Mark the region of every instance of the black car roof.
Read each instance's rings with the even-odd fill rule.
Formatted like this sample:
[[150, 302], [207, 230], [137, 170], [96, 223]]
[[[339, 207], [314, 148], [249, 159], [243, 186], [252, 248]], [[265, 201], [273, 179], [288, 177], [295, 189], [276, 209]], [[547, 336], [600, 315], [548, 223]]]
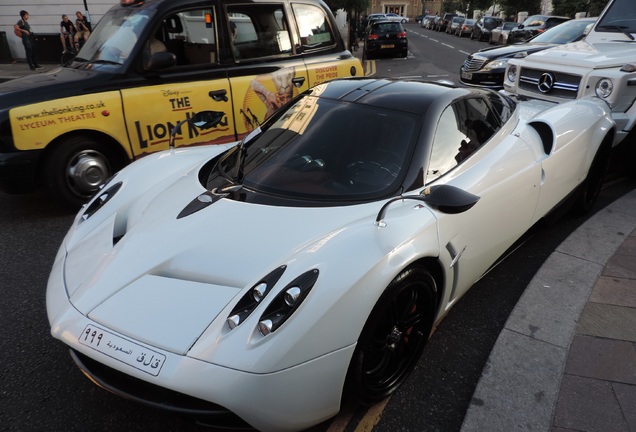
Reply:
[[331, 81], [320, 85], [316, 93], [319, 97], [364, 104], [394, 110], [409, 112], [421, 115], [425, 115], [433, 104], [438, 101], [449, 103], [453, 99], [467, 95], [475, 90], [438, 83], [392, 79], [350, 78]]

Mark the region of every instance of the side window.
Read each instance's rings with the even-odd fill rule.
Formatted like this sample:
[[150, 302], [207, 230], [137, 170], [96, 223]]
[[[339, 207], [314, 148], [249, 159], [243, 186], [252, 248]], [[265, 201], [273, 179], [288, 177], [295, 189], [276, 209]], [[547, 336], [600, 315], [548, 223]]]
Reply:
[[289, 29], [282, 4], [244, 4], [242, 5], [228, 5], [227, 10], [230, 21], [229, 25], [233, 47], [234, 56], [237, 62], [271, 56], [291, 56], [292, 47]]
[[443, 175], [465, 160], [492, 137], [499, 128], [499, 122], [484, 99], [478, 98], [471, 98], [456, 102], [445, 109], [440, 118], [434, 137], [426, 182], [432, 181]]
[[457, 165], [462, 160], [467, 157], [466, 153], [469, 153], [470, 145], [470, 140], [466, 134], [461, 131], [460, 124], [460, 119], [457, 112], [458, 104], [454, 104], [446, 108], [442, 114], [438, 123], [433, 142], [431, 155], [427, 174], [426, 183], [433, 181], [445, 174]]
[[171, 14], [164, 19], [161, 29], [156, 34], [155, 39], [159, 39], [165, 45], [165, 49], [175, 54], [177, 61], [177, 66], [190, 65], [211, 64], [218, 63], [218, 49], [216, 32], [217, 26], [217, 15], [214, 9], [198, 9], [186, 10]]
[[294, 3], [292, 6], [298, 25], [300, 34], [302, 49], [308, 50], [325, 47], [332, 47], [335, 43], [335, 38], [332, 30], [330, 26], [330, 21], [322, 8], [313, 5]]

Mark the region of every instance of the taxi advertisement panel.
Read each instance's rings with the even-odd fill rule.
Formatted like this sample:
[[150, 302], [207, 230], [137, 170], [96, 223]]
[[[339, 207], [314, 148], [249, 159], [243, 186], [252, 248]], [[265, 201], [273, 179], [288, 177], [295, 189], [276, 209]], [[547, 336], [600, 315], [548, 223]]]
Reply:
[[[184, 146], [198, 144], [216, 144], [236, 141], [233, 123], [229, 86], [228, 80], [224, 78], [216, 80], [169, 84], [123, 90], [122, 95], [127, 124], [130, 135], [133, 152], [137, 156], [167, 149], [170, 141], [170, 133], [179, 122], [188, 118], [200, 111], [211, 110], [226, 113], [217, 127], [202, 131], [187, 123], [175, 137], [175, 146]], [[218, 101], [209, 96], [211, 91], [221, 95]]]
[[[128, 142], [121, 106], [120, 92], [115, 91], [69, 97], [12, 108], [9, 112], [12, 133], [17, 150], [33, 150], [42, 149], [56, 138], [68, 132], [80, 130], [93, 130], [102, 132], [112, 137], [120, 143]], [[126, 152], [130, 153], [130, 149], [126, 148]]]

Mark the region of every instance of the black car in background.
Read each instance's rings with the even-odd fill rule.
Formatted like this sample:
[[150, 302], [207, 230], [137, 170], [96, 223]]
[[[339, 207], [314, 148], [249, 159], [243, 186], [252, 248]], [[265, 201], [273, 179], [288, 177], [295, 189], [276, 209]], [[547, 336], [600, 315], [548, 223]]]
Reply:
[[445, 13], [439, 21], [437, 21], [435, 29], [439, 32], [445, 31], [447, 27], [450, 23], [453, 18], [457, 16], [457, 14], [453, 13]]
[[492, 47], [483, 49], [469, 56], [460, 69], [460, 81], [465, 85], [495, 88], [503, 88], [504, 73], [508, 60], [522, 53], [529, 54], [555, 46], [572, 42], [582, 39], [592, 27], [597, 18], [582, 18], [565, 22], [537, 36], [525, 43], [500, 47]]
[[485, 16], [478, 19], [473, 28], [470, 38], [472, 39], [476, 39], [480, 41], [484, 40], [489, 41], [490, 37], [491, 31], [502, 23], [502, 19], [495, 17], [489, 16]]
[[511, 30], [508, 36], [508, 43], [512, 44], [526, 41], [535, 36], [544, 32], [549, 29], [571, 19], [570, 18], [557, 16], [535, 15], [529, 17], [521, 24], [517, 27]]
[[365, 59], [370, 59], [377, 56], [392, 55], [397, 55], [401, 57], [407, 57], [408, 51], [408, 43], [407, 34], [401, 23], [388, 21], [376, 21], [369, 25], [365, 34], [363, 55]]

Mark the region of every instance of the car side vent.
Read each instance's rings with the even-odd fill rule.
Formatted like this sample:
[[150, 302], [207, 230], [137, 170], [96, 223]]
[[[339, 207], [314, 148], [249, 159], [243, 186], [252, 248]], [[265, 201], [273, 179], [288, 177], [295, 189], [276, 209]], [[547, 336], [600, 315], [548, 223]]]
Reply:
[[551, 127], [545, 123], [541, 122], [532, 122], [528, 125], [537, 131], [542, 141], [545, 154], [548, 155], [550, 154], [554, 146], [554, 135], [553, 131]]

